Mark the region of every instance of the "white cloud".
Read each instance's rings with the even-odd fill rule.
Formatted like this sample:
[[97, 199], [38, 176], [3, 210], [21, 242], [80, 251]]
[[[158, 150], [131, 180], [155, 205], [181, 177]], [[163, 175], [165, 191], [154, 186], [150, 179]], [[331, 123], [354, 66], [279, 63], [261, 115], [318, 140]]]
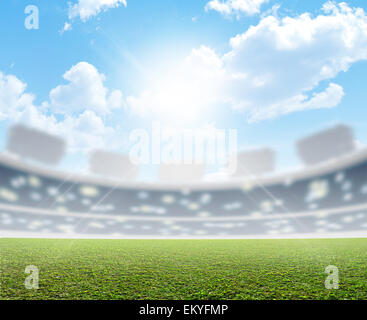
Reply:
[[73, 19], [79, 17], [84, 22], [94, 16], [98, 15], [101, 11], [105, 11], [111, 8], [115, 8], [121, 5], [127, 6], [127, 0], [78, 0], [77, 4], [70, 4], [69, 9], [69, 19]]
[[[153, 89], [148, 95], [127, 99], [132, 109], [137, 107], [149, 109], [149, 105], [161, 104], [164, 98], [155, 98], [166, 93], [174, 114], [176, 108], [182, 108], [182, 114], [188, 110], [179, 102], [183, 101], [190, 102], [190, 90], [200, 93], [198, 100], [201, 108], [206, 104], [213, 105], [217, 103], [228, 105], [245, 113], [249, 121], [258, 121], [302, 110], [337, 107], [344, 95], [343, 87], [335, 83], [335, 78], [339, 73], [347, 71], [353, 63], [367, 59], [367, 17], [363, 9], [351, 8], [344, 3], [338, 4], [327, 2], [323, 7], [323, 13], [315, 17], [307, 13], [294, 17], [280, 18], [276, 16], [267, 16], [262, 18], [257, 26], [252, 26], [245, 32], [230, 39], [230, 50], [222, 56], [207, 47], [196, 48], [183, 64], [183, 68], [177, 68], [178, 74], [174, 77], [183, 81], [184, 85], [180, 84], [181, 90], [176, 90], [174, 95], [170, 94], [172, 85], [169, 81], [160, 85], [159, 90]], [[319, 87], [327, 87], [323, 92]]]
[[213, 10], [217, 11], [222, 14], [227, 16], [232, 15], [236, 15], [238, 18], [242, 14], [250, 15], [254, 15], [260, 13], [260, 9], [263, 4], [268, 2], [268, 0], [227, 0], [223, 1], [219, 0], [213, 0], [208, 2], [205, 8], [207, 10]]
[[[288, 17], [282, 19], [271, 16], [263, 18], [258, 25], [250, 28], [244, 33], [232, 38], [230, 42], [232, 50], [222, 57], [226, 69], [229, 73], [237, 75], [237, 79], [231, 81], [228, 89], [231, 94], [231, 98], [238, 107], [248, 111], [251, 118], [273, 117], [277, 115], [270, 111], [279, 110], [279, 115], [297, 110], [336, 106], [343, 96], [341, 88], [331, 84], [325, 92], [309, 98], [310, 94], [317, 89], [321, 82], [327, 82], [334, 78], [341, 72], [346, 72], [352, 64], [358, 61], [367, 59], [367, 17], [362, 9], [352, 9], [343, 3], [339, 5], [329, 2], [323, 6], [324, 13], [314, 18], [308, 13], [292, 18]], [[325, 104], [326, 95], [333, 103]]]
[[[120, 91], [110, 91], [102, 85], [104, 77], [92, 65], [85, 63], [79, 63], [68, 71], [65, 78], [72, 83], [65, 86], [59, 86], [50, 92], [51, 102], [45, 102], [40, 106], [34, 106], [34, 95], [26, 92], [26, 84], [13, 75], [6, 75], [0, 72], [0, 120], [6, 120], [14, 122], [21, 122], [25, 124], [63, 137], [68, 143], [70, 152], [86, 152], [94, 148], [117, 147], [120, 141], [116, 141], [116, 129], [102, 120], [99, 113], [106, 114], [106, 108], [110, 110], [121, 106], [122, 96]], [[92, 106], [83, 108], [74, 103], [75, 101], [83, 106]], [[65, 102], [65, 108], [62, 108], [61, 102]], [[89, 75], [90, 81], [85, 80]]]
[[91, 110], [99, 114], [107, 114], [113, 109], [119, 108], [123, 106], [122, 93], [118, 90], [111, 91], [104, 86], [105, 76], [99, 73], [97, 69], [92, 65], [86, 62], [81, 62], [69, 69], [63, 76], [69, 83], [65, 85], [60, 85], [50, 91], [50, 107], [53, 112], [66, 114], [70, 113], [81, 112], [84, 110]]
[[33, 103], [34, 97], [32, 94], [25, 93], [27, 85], [13, 75], [6, 75], [0, 72], [0, 120], [7, 118], [9, 115], [22, 108]]
[[343, 88], [339, 85], [331, 83], [326, 90], [318, 93], [314, 93], [310, 99], [307, 95], [301, 94], [280, 102], [276, 102], [270, 105], [266, 108], [253, 108], [250, 113], [249, 121], [258, 121], [269, 118], [274, 118], [283, 115], [299, 111], [316, 109], [331, 108], [338, 106], [342, 99], [345, 94]]
[[72, 29], [72, 24], [68, 22], [65, 22], [64, 26], [60, 32], [59, 32], [61, 35], [65, 32], [73, 30]]

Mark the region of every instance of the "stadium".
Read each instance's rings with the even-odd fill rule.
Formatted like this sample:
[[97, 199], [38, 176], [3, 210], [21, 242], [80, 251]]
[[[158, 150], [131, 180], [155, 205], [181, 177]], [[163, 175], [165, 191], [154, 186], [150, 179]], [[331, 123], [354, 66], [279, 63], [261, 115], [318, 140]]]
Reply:
[[[220, 300], [217, 305], [201, 304], [200, 310], [225, 310], [227, 300], [240, 300], [245, 311], [248, 300], [367, 300], [367, 133], [365, 125], [367, 93], [363, 85], [367, 72], [367, 4], [361, 0], [336, 1], [250, 0], [141, 1], [121, 0], [66, 0], [57, 2], [39, 0], [33, 5], [22, 1], [0, 1], [0, 11], [6, 13], [0, 22], [0, 300], [117, 300], [122, 304], [115, 304], [126, 318], [138, 319], [137, 306], [142, 306], [145, 317], [176, 314], [160, 300], [179, 301], [193, 300], [187, 309], [196, 310], [196, 300]], [[152, 310], [146, 300], [158, 307]], [[132, 317], [125, 314], [132, 307]]]
[[[125, 238], [220, 238], [325, 237], [364, 236], [367, 225], [367, 150], [362, 149], [351, 153], [343, 154], [298, 171], [267, 175], [259, 179], [253, 178], [236, 178], [229, 182], [165, 183], [137, 183], [126, 181], [114, 182], [107, 179], [84, 176], [78, 177], [55, 171], [45, 170], [24, 163], [9, 156], [1, 157], [1, 186], [0, 193], [1, 205], [1, 232], [3, 236], [22, 236], [102, 238], [108, 237]], [[333, 142], [341, 127], [331, 130], [329, 139]], [[256, 164], [260, 163], [262, 154], [257, 154]], [[109, 168], [113, 167], [113, 163], [108, 164], [104, 158], [103, 162]], [[251, 164], [246, 167], [253, 172]], [[175, 177], [171, 173], [170, 178], [175, 181]]]
[[[96, 254], [100, 258], [101, 250], [117, 259], [120, 255], [108, 251], [114, 248], [118, 251], [127, 246], [129, 259], [142, 250], [154, 261], [154, 255], [165, 254], [169, 262], [172, 257], [166, 252], [185, 252], [179, 259], [188, 254], [187, 261], [173, 262], [186, 264], [201, 251], [204, 258], [222, 263], [237, 257], [243, 251], [247, 263], [249, 247], [258, 252], [269, 250], [265, 259], [274, 259], [272, 250], [279, 250], [292, 261], [288, 251], [295, 245], [298, 254], [320, 254], [317, 250], [326, 251], [320, 259], [325, 261], [316, 274], [323, 280], [324, 269], [339, 257], [334, 250], [354, 250], [365, 247], [365, 240], [348, 238], [365, 238], [367, 225], [367, 150], [355, 148], [351, 127], [341, 125], [321, 131], [298, 142], [297, 147], [304, 158], [305, 166], [301, 169], [280, 173], [272, 172], [274, 156], [268, 149], [242, 152], [238, 157], [239, 169], [245, 166], [246, 170], [239, 170], [232, 178], [222, 181], [198, 181], [168, 183], [164, 178], [168, 169], [173, 179], [172, 167], [163, 165], [160, 171], [162, 182], [150, 183], [135, 182], [131, 179], [111, 180], [101, 168], [132, 172], [124, 156], [100, 152], [91, 155], [90, 168], [91, 174], [77, 176], [46, 168], [31, 161], [18, 160], [25, 158], [51, 163], [49, 155], [63, 157], [55, 137], [21, 125], [15, 125], [9, 134], [8, 151], [1, 156], [0, 217], [1, 234], [4, 252], [13, 253], [17, 245], [41, 247], [41, 252], [51, 250], [56, 257], [73, 254], [69, 259], [77, 259], [78, 255], [74, 251], [77, 247], [83, 253], [97, 246]], [[133, 290], [127, 298], [178, 298], [182, 297], [201, 298], [297, 298], [344, 297], [354, 286], [332, 292], [324, 289], [322, 280], [318, 285], [320, 292], [299, 296], [296, 289], [288, 288], [278, 292], [236, 294], [223, 294], [194, 293], [180, 295], [159, 293], [140, 296]], [[358, 282], [356, 298], [364, 297], [364, 285]], [[218, 250], [222, 256], [224, 251], [233, 253], [221, 262], [217, 261]], [[65, 298], [94, 298], [78, 291], [77, 296], [70, 295]], [[40, 290], [36, 294], [22, 290], [21, 297], [36, 297]], [[315, 146], [327, 151], [315, 158]], [[46, 150], [54, 148], [53, 152], [42, 155], [46, 143], [51, 143]], [[32, 141], [32, 149], [27, 151], [25, 140]], [[355, 258], [347, 262], [352, 264], [351, 271], [355, 269]], [[107, 294], [96, 297], [110, 299], [115, 297]], [[363, 261], [365, 255], [358, 251], [358, 257]], [[52, 251], [55, 245], [61, 247], [57, 249], [58, 254]], [[200, 178], [199, 170], [192, 178]], [[56, 298], [64, 298], [60, 290]], [[248, 239], [263, 239], [255, 243]], [[261, 268], [258, 272], [265, 272], [267, 268]], [[249, 171], [257, 173], [244, 176]], [[115, 298], [126, 298], [118, 294]], [[18, 258], [24, 260], [23, 254]], [[338, 143], [330, 144], [337, 139]], [[98, 165], [101, 160], [104, 166]]]

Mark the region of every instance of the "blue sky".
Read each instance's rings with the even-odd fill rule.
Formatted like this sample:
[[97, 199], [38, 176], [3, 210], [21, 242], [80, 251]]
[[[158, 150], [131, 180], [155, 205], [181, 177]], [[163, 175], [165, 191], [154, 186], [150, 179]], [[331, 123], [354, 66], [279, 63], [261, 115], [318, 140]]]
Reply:
[[[238, 129], [240, 149], [261, 146], [271, 146], [278, 151], [278, 166], [282, 168], [298, 164], [293, 143], [301, 137], [330, 125], [341, 122], [351, 125], [355, 130], [357, 140], [362, 144], [367, 143], [366, 110], [367, 93], [365, 79], [367, 72], [366, 31], [350, 30], [358, 22], [367, 25], [367, 20], [355, 8], [367, 9], [367, 3], [361, 0], [347, 1], [349, 13], [334, 3], [339, 13], [322, 11], [322, 7], [327, 1], [302, 0], [266, 1], [252, 11], [245, 8], [255, 0], [236, 0], [242, 5], [242, 10], [227, 1], [221, 11], [208, 0], [183, 1], [179, 0], [127, 0], [126, 6], [122, 3], [117, 7], [102, 6], [100, 11], [90, 6], [87, 0], [58, 1], [34, 0], [9, 0], [0, 2], [0, 75], [0, 147], [5, 149], [6, 129], [12, 122], [22, 121], [60, 135], [69, 131], [70, 147], [69, 154], [63, 165], [69, 169], [85, 165], [85, 152], [94, 146], [128, 152], [127, 141], [130, 130], [137, 128], [150, 128], [153, 119], [170, 125], [188, 127], [200, 127], [211, 124], [220, 129]], [[230, 44], [230, 39], [245, 33], [265, 21], [281, 26], [288, 16], [296, 21], [307, 11], [312, 21], [320, 16], [334, 17], [335, 30], [324, 32], [323, 28], [332, 23], [314, 23], [309, 40], [303, 38], [311, 30], [304, 30], [290, 36], [284, 28], [279, 30], [279, 42], [275, 44], [266, 32], [272, 30], [270, 26], [257, 29], [250, 40], [243, 38], [236, 50]], [[93, 102], [78, 96], [78, 90], [68, 86], [83, 73], [89, 72], [104, 86], [84, 92], [96, 92], [100, 89], [106, 93], [105, 99], [91, 108]], [[185, 107], [182, 101], [190, 103], [196, 96], [191, 94], [190, 78], [199, 76], [198, 83], [208, 82], [198, 103], [209, 106], [196, 113], [201, 106]], [[24, 27], [25, 7], [31, 4], [39, 8], [39, 30], [28, 30]], [[1, 89], [11, 95], [10, 74], [19, 81], [13, 97], [2, 98]], [[336, 39], [340, 34], [338, 27], [349, 32], [347, 38], [356, 33], [356, 39], [352, 39], [352, 44]], [[324, 55], [330, 55], [328, 45], [334, 45], [331, 70], [322, 71], [320, 67], [331, 63]], [[298, 71], [296, 61], [303, 60], [313, 65]], [[18, 107], [7, 104], [21, 99], [24, 94], [33, 96], [30, 102], [24, 97]], [[159, 112], [155, 110], [162, 99], [170, 106]], [[283, 61], [280, 50], [290, 52], [291, 61]], [[86, 17], [80, 13], [82, 6], [88, 6], [92, 13]], [[238, 74], [251, 76], [249, 80], [232, 80]], [[318, 99], [306, 104], [315, 94], [324, 94]], [[70, 18], [71, 12], [68, 2], [75, 6], [74, 16]], [[264, 89], [250, 87], [257, 80]], [[295, 105], [299, 105], [295, 112], [283, 111]], [[184, 119], [190, 111], [196, 119]], [[66, 23], [70, 24], [71, 30], [62, 31]], [[184, 82], [176, 86], [172, 83], [183, 78]], [[246, 48], [250, 44], [255, 48], [259, 46], [259, 51]], [[20, 82], [27, 87], [19, 93]], [[62, 77], [71, 70], [69, 80]], [[308, 97], [303, 100], [298, 97], [301, 93]], [[146, 90], [150, 92], [145, 98], [141, 96]], [[267, 62], [269, 72], [263, 73]], [[327, 103], [319, 100], [326, 95]], [[315, 63], [306, 60], [308, 54]], [[95, 85], [83, 82], [76, 85]], [[347, 66], [339, 66], [348, 61]], [[196, 70], [202, 70], [198, 76]]]

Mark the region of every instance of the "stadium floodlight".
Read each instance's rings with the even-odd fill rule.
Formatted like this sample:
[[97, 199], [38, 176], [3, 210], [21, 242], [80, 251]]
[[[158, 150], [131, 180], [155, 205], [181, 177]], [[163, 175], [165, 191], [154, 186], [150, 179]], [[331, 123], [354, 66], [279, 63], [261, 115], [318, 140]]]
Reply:
[[356, 147], [352, 128], [342, 124], [341, 124], [328, 129], [324, 130], [299, 140], [296, 145], [298, 154], [302, 161], [307, 165], [313, 165], [353, 152]]
[[272, 149], [268, 148], [262, 148], [260, 149], [251, 150], [240, 152], [237, 156], [237, 169], [234, 175], [240, 177], [246, 177], [257, 176], [269, 173], [275, 170], [275, 153]]
[[21, 124], [15, 124], [8, 130], [7, 144], [6, 149], [10, 152], [15, 154], [23, 158], [37, 161], [49, 165], [57, 165], [65, 155], [66, 144], [64, 140], [58, 136], [52, 135], [34, 128], [27, 127]]
[[204, 175], [205, 171], [205, 164], [197, 164], [161, 164], [159, 170], [159, 181], [166, 183], [187, 183], [201, 181]]
[[89, 160], [89, 171], [92, 173], [103, 176], [120, 180], [133, 180], [136, 178], [138, 169], [136, 165], [130, 160], [129, 156], [116, 153], [98, 150], [96, 150], [90, 153]]

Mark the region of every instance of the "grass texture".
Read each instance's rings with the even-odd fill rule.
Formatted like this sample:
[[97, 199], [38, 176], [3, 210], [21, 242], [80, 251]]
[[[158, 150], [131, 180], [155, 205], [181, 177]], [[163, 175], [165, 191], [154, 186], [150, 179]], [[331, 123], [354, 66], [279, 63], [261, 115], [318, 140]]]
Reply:
[[[367, 299], [367, 239], [279, 240], [59, 240], [37, 239], [0, 239], [0, 299], [139, 299], [185, 299], [318, 299]], [[325, 289], [325, 268], [330, 265], [338, 266], [339, 272], [339, 289]], [[39, 270], [39, 290], [26, 289], [24, 283], [27, 276], [24, 269], [29, 265], [35, 265]]]

